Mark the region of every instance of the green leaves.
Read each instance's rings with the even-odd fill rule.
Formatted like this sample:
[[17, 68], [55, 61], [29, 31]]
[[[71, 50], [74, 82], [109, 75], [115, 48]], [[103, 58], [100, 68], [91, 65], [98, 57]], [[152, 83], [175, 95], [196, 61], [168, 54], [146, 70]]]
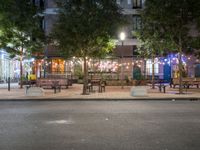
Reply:
[[68, 57], [74, 56], [81, 57], [89, 56], [90, 57], [101, 57], [111, 50], [115, 46], [111, 43], [111, 39], [115, 34], [119, 26], [121, 25], [122, 21], [121, 9], [118, 6], [114, 0], [107, 1], [105, 0], [88, 1], [88, 0], [61, 0], [57, 2], [60, 8], [58, 21], [55, 25], [55, 27], [52, 34], [51, 33], [51, 38], [56, 41], [56, 45], [61, 51], [62, 56], [65, 55]]
[[44, 34], [41, 28], [40, 27], [40, 20], [41, 18], [37, 16], [38, 10], [30, 0], [7, 0], [5, 1], [1, 0], [0, 13], [0, 27], [1, 31], [0, 38], [0, 48], [3, 48], [14, 55], [15, 53], [17, 56], [22, 49], [26, 50], [26, 53], [24, 50], [23, 53], [24, 55], [28, 54], [29, 55], [37, 51], [41, 52], [41, 51], [44, 46]]
[[147, 0], [145, 3], [145, 7], [142, 13], [142, 18], [143, 24], [142, 28], [138, 33], [140, 41], [147, 47], [151, 49], [157, 49], [160, 47], [161, 52], [166, 51], [172, 51], [176, 52], [180, 50], [180, 46], [183, 51], [188, 51], [189, 46], [190, 48], [189, 52], [192, 53], [191, 47], [200, 47], [193, 43], [199, 44], [198, 42], [194, 42], [195, 36], [189, 32], [194, 24], [196, 28], [194, 29], [193, 33], [198, 33], [200, 28], [199, 29], [199, 24], [200, 2], [195, 0], [175, 0], [177, 1], [171, 0]]

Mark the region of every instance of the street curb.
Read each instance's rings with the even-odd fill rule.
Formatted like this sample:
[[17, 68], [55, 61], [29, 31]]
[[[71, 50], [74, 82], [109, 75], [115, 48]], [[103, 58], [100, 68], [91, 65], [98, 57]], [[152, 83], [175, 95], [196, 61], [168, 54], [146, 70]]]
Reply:
[[57, 98], [58, 99], [52, 98], [36, 98], [20, 99], [0, 99], [0, 102], [12, 101], [13, 102], [22, 101], [26, 102], [25, 101], [29, 102], [27, 101], [45, 101], [43, 102], [48, 101], [67, 101], [65, 102], [70, 101], [174, 101], [178, 100], [179, 101], [200, 101], [200, 98], [193, 97], [183, 98], [171, 97], [173, 98], [132, 98], [134, 99], [126, 98], [120, 98], [122, 99], [118, 98], [119, 99], [113, 98], [59, 98], [61, 99]]

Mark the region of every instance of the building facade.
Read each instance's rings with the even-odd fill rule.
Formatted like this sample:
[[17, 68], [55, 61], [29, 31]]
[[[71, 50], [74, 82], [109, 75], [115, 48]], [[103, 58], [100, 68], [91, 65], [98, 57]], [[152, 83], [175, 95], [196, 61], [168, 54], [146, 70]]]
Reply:
[[[133, 78], [133, 73], [135, 66], [140, 67], [143, 75], [147, 78], [151, 78], [152, 74], [152, 61], [147, 59], [140, 59], [135, 51], [137, 47], [137, 39], [133, 36], [133, 32], [141, 28], [142, 24], [140, 14], [141, 9], [143, 9], [145, 0], [116, 0], [116, 3], [120, 5], [123, 9], [123, 14], [126, 15], [131, 24], [123, 28], [123, 33], [124, 31], [126, 35], [126, 39], [124, 40], [122, 46], [122, 41], [117, 40], [116, 44], [116, 48], [113, 50], [116, 57], [116, 59], [109, 62], [108, 63], [106, 59], [106, 63], [102, 62], [95, 66], [99, 66], [99, 71], [111, 71], [105, 68], [103, 64], [107, 65], [110, 64], [111, 68], [116, 68], [112, 71], [121, 72], [123, 67], [123, 75], [118, 78], [125, 78], [126, 75], [129, 78]], [[43, 68], [42, 66], [38, 67], [41, 71], [52, 72], [64, 73], [72, 70], [73, 66], [73, 60], [69, 61], [64, 60], [63, 58], [59, 56], [57, 51], [54, 47], [50, 46], [46, 46], [44, 53], [46, 57], [45, 63], [43, 63]], [[155, 74], [157, 78], [164, 79], [169, 81], [172, 77], [176, 77], [177, 73], [177, 57], [175, 54], [171, 54], [164, 58], [155, 58]], [[38, 4], [43, 4], [44, 10], [44, 20], [43, 27], [46, 35], [49, 35], [57, 18], [57, 11], [58, 9], [54, 0], [36, 0]], [[185, 56], [183, 61], [185, 65], [185, 69], [189, 77], [199, 76], [198, 72], [199, 60], [195, 58], [189, 58], [192, 56]], [[92, 66], [94, 67], [95, 62]], [[191, 68], [187, 65], [192, 66]], [[92, 70], [96, 69], [90, 68]]]
[[[116, 42], [117, 48], [113, 50], [117, 58], [120, 58], [122, 53], [123, 53], [123, 61], [121, 60], [116, 60], [119, 64], [123, 65], [124, 63], [124, 70], [128, 76], [131, 76], [131, 72], [133, 71], [132, 66], [125, 66], [125, 64], [132, 64], [133, 60], [134, 50], [136, 48], [137, 42], [135, 38], [133, 37], [132, 32], [136, 29], [140, 28], [141, 22], [140, 15], [139, 17], [139, 12], [142, 8], [144, 1], [142, 0], [117, 0], [116, 3], [120, 5], [123, 9], [123, 13], [129, 18], [130, 18], [130, 25], [125, 27], [123, 31], [126, 33], [126, 38], [122, 47], [121, 45], [121, 41]], [[45, 56], [46, 56], [48, 60], [48, 64], [52, 64], [47, 67], [46, 66], [46, 70], [53, 72], [62, 72], [69, 71], [65, 69], [69, 68], [71, 67], [66, 67], [67, 63], [58, 54], [56, 49], [51, 46], [47, 46], [45, 50]], [[53, 27], [53, 25], [56, 21], [57, 17], [57, 13], [56, 12], [58, 9], [54, 0], [45, 0], [44, 3], [44, 30], [46, 35], [50, 34]], [[135, 21], [136, 19], [137, 23]], [[142, 63], [141, 66], [143, 66]], [[121, 32], [120, 30], [119, 33]]]
[[[107, 74], [112, 74], [116, 79], [123, 78], [133, 78], [134, 67], [139, 67], [142, 73], [145, 78], [151, 78], [152, 74], [152, 60], [148, 59], [141, 59], [136, 52], [137, 45], [138, 43], [136, 39], [133, 35], [133, 32], [141, 28], [142, 22], [141, 23], [140, 11], [144, 8], [144, 4], [145, 0], [116, 0], [116, 3], [123, 8], [123, 13], [129, 20], [130, 24], [124, 27], [118, 34], [120, 34], [120, 32], [124, 32], [126, 36], [125, 40], [123, 42], [116, 38], [116, 47], [113, 51], [114, 55], [114, 58], [112, 58], [101, 60], [89, 60], [88, 64], [90, 72], [104, 72]], [[59, 55], [58, 51], [54, 47], [47, 45], [44, 49], [44, 59], [32, 61], [28, 60], [24, 60], [23, 64], [25, 69], [24, 70], [24, 75], [33, 73], [37, 75], [37, 77], [46, 77], [46, 75], [54, 73], [55, 74], [67, 74], [71, 72], [75, 73], [76, 68], [81, 68], [78, 66], [82, 65], [82, 61], [77, 58], [73, 58], [70, 60], [65, 60]], [[177, 77], [178, 73], [178, 62], [176, 54], [170, 54], [164, 58], [155, 58], [155, 72], [156, 78], [164, 79], [169, 81], [173, 77]], [[51, 33], [53, 26], [56, 21], [57, 17], [57, 11], [58, 9], [56, 5], [55, 0], [33, 0], [36, 6], [40, 7], [43, 11], [41, 26], [44, 30], [46, 37]], [[2, 50], [0, 52], [0, 81], [5, 83], [9, 76], [14, 81], [19, 79], [19, 61], [14, 59], [10, 59], [9, 54]], [[183, 59], [184, 69], [188, 77], [200, 77], [200, 60], [192, 56], [183, 55]]]

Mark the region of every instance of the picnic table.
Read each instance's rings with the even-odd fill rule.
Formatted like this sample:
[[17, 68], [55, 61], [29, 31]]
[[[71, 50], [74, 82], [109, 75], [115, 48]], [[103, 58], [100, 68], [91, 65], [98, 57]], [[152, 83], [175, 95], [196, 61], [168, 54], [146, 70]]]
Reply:
[[163, 79], [160, 79], [157, 84], [154, 84], [159, 88], [159, 92], [161, 92], [166, 93], [166, 87], [169, 85], [165, 83]]
[[88, 84], [88, 88], [89, 92], [95, 92], [95, 88], [94, 90], [95, 86], [97, 90], [98, 88], [98, 92], [102, 93], [100, 92], [105, 92], [105, 88], [106, 84], [104, 80], [103, 82], [101, 79], [94, 79], [90, 80], [90, 82]]
[[157, 85], [159, 89], [160, 92], [166, 93], [166, 89], [167, 85], [163, 83], [161, 83]]
[[54, 80], [53, 82], [52, 80], [52, 88], [54, 89], [54, 93], [57, 93], [57, 89], [59, 93], [60, 91], [61, 93], [61, 85], [59, 85], [59, 81]]

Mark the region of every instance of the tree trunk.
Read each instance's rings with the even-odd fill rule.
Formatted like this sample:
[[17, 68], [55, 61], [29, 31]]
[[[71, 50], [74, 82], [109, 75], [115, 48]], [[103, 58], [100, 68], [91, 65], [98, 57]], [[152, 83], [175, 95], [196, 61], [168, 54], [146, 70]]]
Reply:
[[85, 95], [89, 94], [87, 92], [88, 78], [88, 74], [87, 63], [86, 55], [84, 58], [83, 56], [84, 62], [84, 67], [83, 65], [84, 69], [84, 76], [83, 89], [83, 93], [81, 94]]
[[156, 57], [152, 56], [152, 89], [155, 89], [155, 63], [154, 58]]
[[144, 76], [147, 81], [147, 61], [145, 59], [144, 64]]
[[179, 36], [179, 49], [178, 47], [179, 51], [178, 59], [179, 63], [178, 67], [179, 69], [179, 94], [183, 94], [182, 78], [182, 43], [181, 36]]
[[179, 64], [178, 66], [179, 70], [179, 94], [183, 94], [183, 90], [182, 81], [182, 50], [180, 47], [179, 52], [178, 58]]

